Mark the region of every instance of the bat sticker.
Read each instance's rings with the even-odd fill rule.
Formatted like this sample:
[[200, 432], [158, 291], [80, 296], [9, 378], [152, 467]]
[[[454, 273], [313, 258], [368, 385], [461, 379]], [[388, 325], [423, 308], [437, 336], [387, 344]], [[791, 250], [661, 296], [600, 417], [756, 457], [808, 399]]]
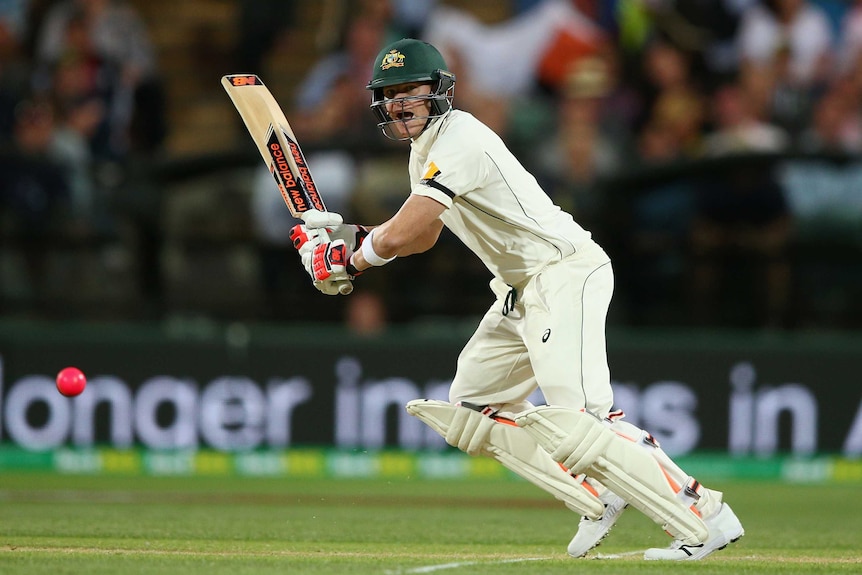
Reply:
[[270, 125], [267, 134], [267, 148], [271, 160], [269, 168], [285, 201], [293, 207], [296, 212], [304, 212], [311, 209], [308, 196], [303, 186], [296, 180], [288, 162], [285, 153], [277, 137], [272, 125]]
[[284, 137], [290, 148], [292, 156], [299, 171], [298, 175], [301, 180], [301, 185], [305, 188], [306, 198], [310, 201], [312, 208], [322, 211], [326, 211], [325, 206], [318, 192], [309, 170], [304, 156], [298, 144], [290, 136], [285, 130], [282, 130]]
[[232, 75], [227, 77], [233, 87], [238, 87], [244, 86], [263, 85], [259, 78], [255, 75]]

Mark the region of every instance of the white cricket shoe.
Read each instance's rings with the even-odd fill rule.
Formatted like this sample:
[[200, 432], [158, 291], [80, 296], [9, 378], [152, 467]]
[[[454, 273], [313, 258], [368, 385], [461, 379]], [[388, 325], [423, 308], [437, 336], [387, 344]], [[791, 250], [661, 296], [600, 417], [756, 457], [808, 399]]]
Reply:
[[627, 506], [627, 504], [623, 499], [607, 489], [600, 498], [605, 504], [605, 511], [599, 519], [594, 520], [584, 517], [580, 520], [578, 530], [568, 546], [567, 551], [570, 556], [577, 558], [585, 556], [588, 552], [599, 545], [609, 532]]
[[709, 537], [707, 541], [699, 545], [687, 545], [678, 540], [673, 542], [668, 548], [651, 548], [645, 551], [644, 560], [699, 560], [717, 550], [723, 549], [729, 544], [735, 542], [744, 535], [744, 528], [728, 504], [723, 503], [718, 511], [712, 516], [703, 520], [708, 527]]

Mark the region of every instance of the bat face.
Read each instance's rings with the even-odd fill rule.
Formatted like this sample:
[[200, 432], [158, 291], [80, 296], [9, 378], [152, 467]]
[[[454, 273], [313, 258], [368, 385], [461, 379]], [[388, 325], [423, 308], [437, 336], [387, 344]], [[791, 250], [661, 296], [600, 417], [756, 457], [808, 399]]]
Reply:
[[222, 84], [233, 102], [266, 163], [287, 206], [295, 217], [300, 217], [302, 213], [311, 209], [326, 211], [325, 205], [317, 189], [303, 153], [282, 110], [271, 93], [258, 76], [250, 74], [236, 74], [223, 77]]

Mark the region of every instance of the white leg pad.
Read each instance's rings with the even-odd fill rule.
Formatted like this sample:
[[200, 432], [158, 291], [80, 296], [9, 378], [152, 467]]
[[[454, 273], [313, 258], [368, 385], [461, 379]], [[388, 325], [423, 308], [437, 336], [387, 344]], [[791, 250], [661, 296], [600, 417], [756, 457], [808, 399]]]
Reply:
[[689, 545], [698, 545], [708, 539], [708, 530], [703, 520], [678, 498], [657, 460], [637, 444], [618, 435], [591, 414], [569, 408], [541, 406], [520, 414], [516, 420], [519, 426], [532, 436], [543, 449], [573, 473], [584, 473], [594, 478], [652, 519], [675, 538]]
[[[621, 436], [637, 443], [647, 450], [658, 462], [668, 477], [678, 484], [681, 490], [677, 495], [685, 502], [692, 502], [701, 514], [702, 517], [710, 517], [719, 511], [723, 498], [723, 493], [705, 487], [701, 485], [678, 466], [661, 448], [659, 444], [649, 433], [626, 421], [619, 419], [610, 424], [610, 429]], [[686, 493], [690, 490], [694, 494], [687, 497]]]
[[[604, 512], [604, 504], [579, 481], [552, 460], [528, 433], [514, 425], [500, 422], [468, 408], [453, 405], [443, 401], [419, 399], [409, 402], [406, 407], [408, 413], [420, 419], [448, 441], [458, 441], [459, 445], [455, 445], [466, 452], [468, 445], [475, 455], [481, 453], [494, 458], [507, 468], [565, 503], [568, 508], [580, 514], [597, 520]], [[453, 423], [463, 419], [464, 414], [459, 412], [469, 412], [493, 423], [489, 427], [484, 424], [466, 426], [477, 431], [477, 436], [483, 439], [482, 449], [477, 450], [477, 440], [460, 434], [456, 440], [449, 431]]]

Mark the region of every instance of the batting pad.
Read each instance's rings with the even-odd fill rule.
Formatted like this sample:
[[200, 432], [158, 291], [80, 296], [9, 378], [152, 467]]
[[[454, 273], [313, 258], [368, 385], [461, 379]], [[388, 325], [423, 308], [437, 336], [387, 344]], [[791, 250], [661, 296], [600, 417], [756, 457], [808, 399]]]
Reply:
[[658, 462], [652, 455], [635, 443], [617, 435], [591, 414], [564, 407], [541, 406], [522, 413], [516, 419], [517, 424], [557, 461], [575, 473], [584, 473], [600, 482], [652, 519], [675, 538], [689, 545], [698, 545], [708, 539], [708, 530], [701, 518], [679, 499]]
[[[483, 452], [498, 461], [507, 468], [565, 503], [568, 508], [592, 519], [598, 519], [604, 513], [604, 504], [592, 493], [558, 464], [553, 461], [528, 433], [518, 427], [510, 420], [506, 423], [495, 420], [484, 446]], [[456, 406], [446, 402], [435, 400], [418, 399], [408, 403], [406, 407], [408, 413], [418, 418], [439, 434], [445, 438], [457, 411], [468, 408]]]

